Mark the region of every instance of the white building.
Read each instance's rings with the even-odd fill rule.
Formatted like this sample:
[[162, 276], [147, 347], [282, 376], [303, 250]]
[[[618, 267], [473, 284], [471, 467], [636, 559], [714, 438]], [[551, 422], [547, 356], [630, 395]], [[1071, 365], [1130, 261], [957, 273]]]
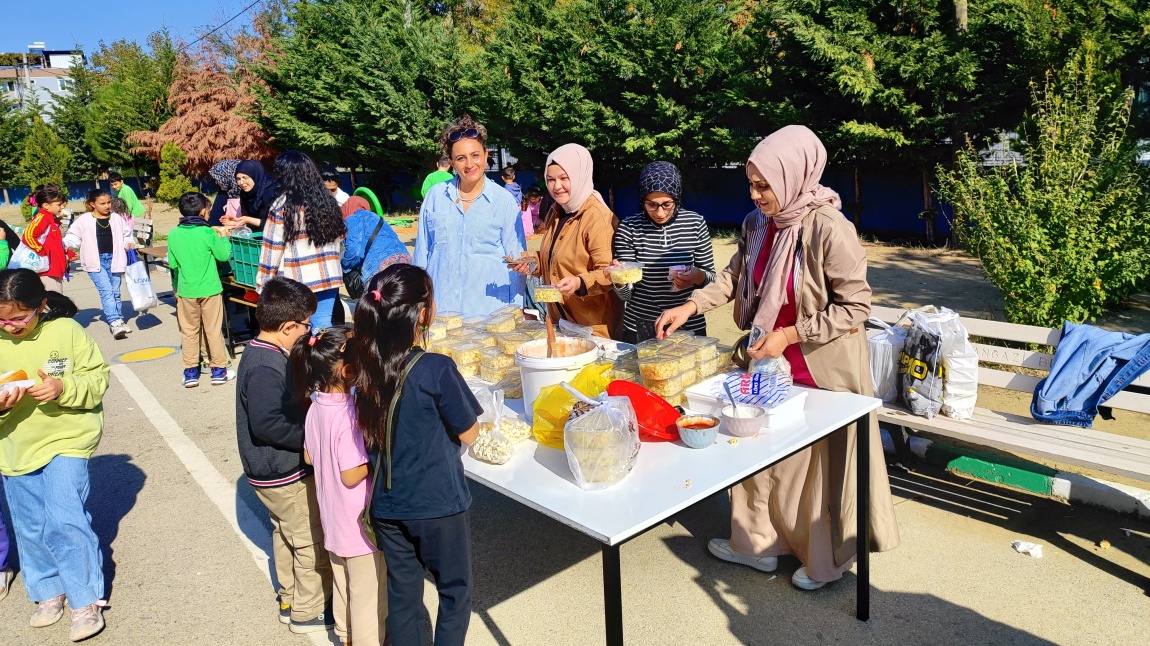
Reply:
[[74, 62], [85, 60], [83, 53], [69, 50], [43, 50], [44, 65], [34, 65], [0, 66], [0, 95], [21, 107], [34, 96], [36, 100], [45, 110], [48, 120], [55, 106], [57, 97], [69, 95], [71, 91], [71, 81], [69, 71]]

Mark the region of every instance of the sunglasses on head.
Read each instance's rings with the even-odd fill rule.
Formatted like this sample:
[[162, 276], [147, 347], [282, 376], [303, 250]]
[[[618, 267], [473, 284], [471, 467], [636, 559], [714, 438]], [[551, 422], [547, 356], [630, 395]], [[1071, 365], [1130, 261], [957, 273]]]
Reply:
[[477, 139], [479, 136], [479, 132], [475, 127], [462, 130], [456, 130], [449, 133], [448, 138], [449, 142], [454, 143], [463, 138], [468, 138]]

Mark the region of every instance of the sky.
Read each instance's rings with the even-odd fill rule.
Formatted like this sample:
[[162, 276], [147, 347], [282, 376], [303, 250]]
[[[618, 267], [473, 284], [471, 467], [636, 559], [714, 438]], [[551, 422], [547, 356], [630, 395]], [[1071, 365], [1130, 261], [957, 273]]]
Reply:
[[[48, 49], [70, 49], [79, 43], [88, 54], [96, 49], [100, 40], [110, 42], [121, 39], [136, 40], [143, 43], [150, 33], [168, 26], [173, 36], [190, 41], [195, 39], [198, 29], [215, 27], [233, 16], [253, 0], [0, 0], [0, 15], [5, 26], [0, 32], [0, 52], [23, 52], [34, 41], [43, 41]], [[229, 27], [243, 24], [251, 12], [233, 21]]]

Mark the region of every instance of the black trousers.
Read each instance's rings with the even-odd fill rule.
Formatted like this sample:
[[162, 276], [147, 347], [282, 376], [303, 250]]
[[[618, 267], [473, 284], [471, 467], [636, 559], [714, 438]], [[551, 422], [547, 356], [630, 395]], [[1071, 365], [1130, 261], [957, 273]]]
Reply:
[[386, 559], [388, 607], [387, 629], [394, 646], [424, 646], [426, 639], [423, 612], [424, 571], [430, 572], [438, 591], [439, 609], [434, 632], [434, 646], [464, 646], [472, 608], [471, 584], [472, 572], [469, 512], [465, 511], [451, 516], [433, 519], [401, 520], [373, 519], [380, 550]]

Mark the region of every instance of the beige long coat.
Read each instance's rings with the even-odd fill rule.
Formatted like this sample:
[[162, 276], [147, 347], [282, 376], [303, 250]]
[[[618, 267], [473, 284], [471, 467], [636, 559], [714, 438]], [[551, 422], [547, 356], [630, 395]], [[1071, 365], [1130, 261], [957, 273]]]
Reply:
[[[804, 564], [811, 579], [832, 582], [851, 567], [856, 555], [856, 425], [851, 425], [732, 489], [732, 547], [738, 552], [757, 556], [796, 555]], [[871, 290], [866, 278], [866, 257], [853, 226], [836, 208], [825, 205], [808, 213], [803, 220], [796, 283], [797, 328], [803, 354], [815, 383], [822, 389], [872, 395], [867, 337], [862, 326], [870, 314]], [[739, 281], [745, 272], [749, 275], [761, 251], [769, 219], [756, 210], [745, 218], [736, 254], [714, 282], [691, 295], [701, 313], [735, 300], [735, 321], [745, 327], [754, 316], [759, 286]], [[881, 443], [877, 415], [871, 414], [870, 460], [872, 552], [895, 548], [900, 541]]]

